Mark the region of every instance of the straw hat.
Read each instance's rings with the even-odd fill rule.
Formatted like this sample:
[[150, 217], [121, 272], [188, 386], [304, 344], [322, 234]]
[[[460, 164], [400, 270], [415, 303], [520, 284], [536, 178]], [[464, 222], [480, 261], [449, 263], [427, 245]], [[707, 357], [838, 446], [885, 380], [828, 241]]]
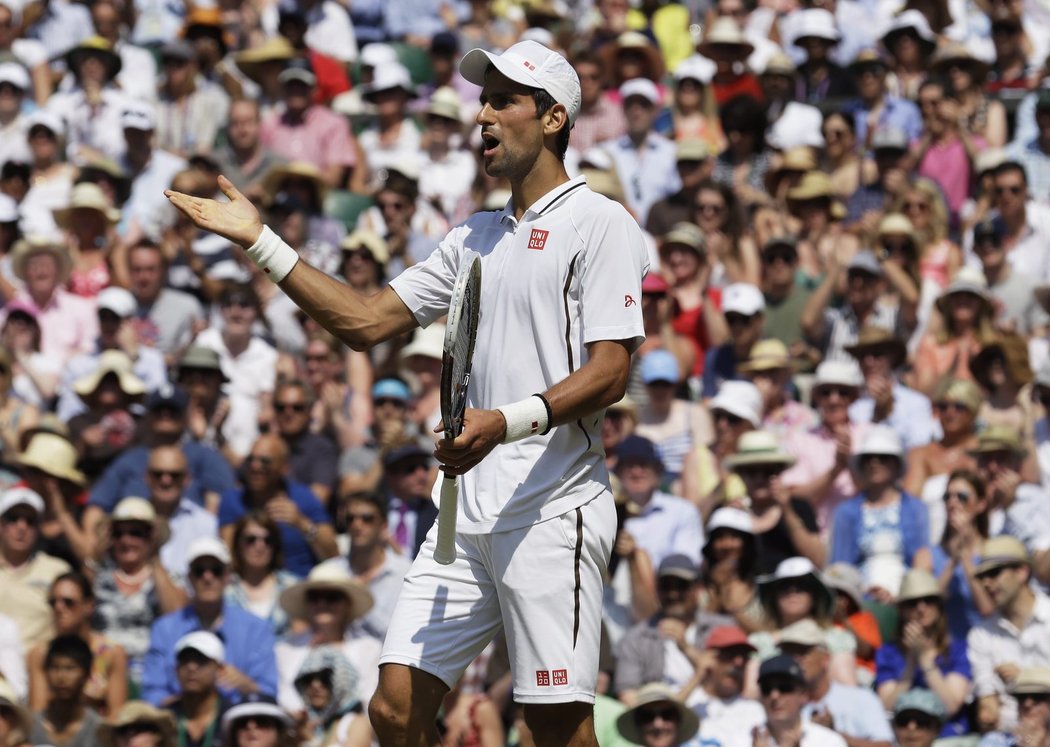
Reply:
[[123, 705], [113, 719], [100, 725], [96, 733], [97, 741], [101, 747], [113, 747], [115, 743], [115, 732], [123, 727], [135, 724], [148, 724], [156, 728], [161, 735], [160, 747], [174, 747], [176, 740], [176, 723], [171, 713], [157, 708], [143, 701], [128, 701]]
[[44, 253], [50, 254], [55, 258], [58, 265], [59, 283], [63, 284], [67, 281], [72, 268], [72, 259], [66, 247], [59, 243], [46, 237], [38, 236], [31, 236], [17, 242], [14, 246], [12, 254], [12, 270], [16, 277], [25, 281], [25, 267], [28, 260], [33, 256]]
[[360, 87], [363, 100], [372, 102], [375, 94], [384, 91], [402, 90], [410, 98], [416, 96], [416, 91], [412, 83], [411, 76], [407, 68], [398, 62], [393, 62], [375, 69], [372, 82]]
[[599, 54], [603, 61], [605, 70], [615, 70], [618, 56], [627, 53], [636, 53], [645, 56], [648, 72], [646, 77], [652, 80], [661, 80], [665, 72], [665, 67], [662, 55], [650, 38], [640, 32], [631, 30], [621, 33], [615, 41], [604, 44], [600, 49]]
[[713, 54], [717, 54], [718, 48], [734, 47], [739, 49], [738, 53], [741, 59], [748, 57], [754, 50], [754, 46], [747, 40], [738, 24], [730, 17], [719, 17], [711, 25], [708, 31], [704, 34], [702, 42], [697, 46], [697, 51], [705, 57], [711, 58]]
[[1028, 453], [1022, 441], [1020, 433], [1014, 428], [1004, 425], [991, 425], [981, 431], [978, 435], [978, 447], [967, 451], [972, 456], [978, 456], [982, 454], [1010, 451], [1018, 458], [1023, 458]]
[[0, 678], [0, 705], [8, 708], [12, 710], [15, 716], [15, 729], [21, 731], [24, 742], [28, 737], [32, 727], [32, 717], [28, 710], [21, 705], [16, 693], [10, 684], [4, 679]]
[[1027, 694], [1050, 694], [1050, 667], [1044, 666], [1035, 666], [1022, 668], [1013, 684], [1008, 689], [1010, 694], [1016, 696]]
[[935, 402], [949, 402], [962, 404], [973, 414], [977, 413], [983, 398], [981, 391], [972, 381], [956, 379], [949, 379], [938, 388], [933, 398]]
[[875, 425], [869, 429], [859, 445], [853, 452], [856, 457], [862, 457], [872, 455], [890, 456], [895, 457], [899, 460], [903, 460], [904, 453], [900, 438], [894, 429], [887, 425]]
[[955, 41], [949, 41], [943, 45], [934, 53], [929, 65], [933, 72], [942, 74], [955, 64], [963, 64], [973, 69], [975, 78], [979, 81], [985, 77], [989, 69], [988, 63], [974, 56], [966, 44]]
[[1029, 383], [1035, 378], [1030, 366], [1027, 340], [1014, 332], [1000, 335], [982, 346], [978, 354], [970, 360], [968, 366], [975, 380], [983, 386], [991, 388], [987, 376], [989, 367], [996, 358], [1001, 356], [1007, 374], [1015, 385], [1020, 387]]
[[856, 343], [845, 347], [847, 353], [859, 360], [865, 352], [875, 349], [884, 349], [891, 358], [891, 367], [896, 369], [903, 363], [907, 356], [906, 345], [890, 331], [882, 327], [869, 324], [861, 329]]
[[361, 249], [365, 249], [370, 252], [375, 262], [384, 266], [389, 259], [389, 251], [385, 240], [377, 234], [367, 229], [358, 229], [346, 236], [340, 244], [341, 251], [346, 252]]
[[46, 432], [37, 432], [30, 440], [25, 450], [18, 458], [18, 462], [22, 467], [34, 468], [52, 476], [69, 481], [79, 486], [85, 486], [88, 480], [76, 467], [78, 456], [76, 449], [70, 441], [58, 434]]
[[426, 114], [458, 122], [462, 121], [461, 98], [455, 89], [449, 86], [441, 86], [431, 94], [429, 102], [424, 110]]
[[823, 607], [822, 612], [826, 613], [832, 611], [835, 601], [833, 593], [824, 583], [816, 567], [808, 559], [801, 557], [791, 557], [780, 562], [773, 573], [756, 577], [760, 599], [767, 610], [774, 608], [776, 588], [788, 581], [800, 581], [808, 585], [813, 595], [815, 608]]
[[98, 56], [102, 58], [105, 66], [108, 79], [112, 80], [120, 72], [122, 65], [120, 56], [114, 51], [111, 43], [103, 37], [95, 35], [85, 39], [66, 53], [66, 60], [70, 70], [76, 71], [82, 61], [89, 56]]
[[248, 77], [258, 82], [262, 66], [271, 62], [285, 62], [296, 57], [296, 50], [286, 38], [278, 35], [270, 38], [259, 45], [236, 53], [234, 57], [234, 61], [240, 70]]
[[795, 457], [781, 450], [779, 441], [773, 433], [761, 430], [746, 432], [740, 437], [736, 452], [723, 459], [723, 465], [727, 470], [736, 471], [743, 467], [759, 465], [773, 465], [786, 469], [795, 463]]
[[845, 207], [837, 198], [837, 194], [832, 184], [829, 176], [822, 171], [813, 170], [804, 174], [798, 184], [787, 192], [787, 199], [790, 207], [794, 203], [818, 199], [828, 199], [830, 204], [830, 213], [833, 218], [840, 219], [845, 216]]
[[935, 302], [937, 309], [943, 314], [947, 314], [947, 303], [952, 295], [967, 293], [977, 296], [982, 300], [986, 312], [991, 310], [991, 300], [987, 288], [987, 281], [983, 272], [975, 267], [964, 266], [957, 271], [951, 282]]
[[897, 604], [912, 600], [930, 597], [943, 598], [941, 590], [936, 578], [926, 570], [916, 568], [907, 572], [902, 580], [897, 598]]
[[1015, 565], [1031, 565], [1031, 559], [1027, 550], [1021, 541], [1011, 535], [999, 535], [985, 541], [980, 551], [981, 561], [974, 570], [976, 576], [995, 569]]
[[878, 226], [877, 235], [880, 238], [891, 235], [904, 235], [908, 237], [917, 248], [922, 243], [910, 219], [902, 213], [889, 213], [883, 217]]
[[93, 394], [106, 376], [112, 374], [116, 376], [121, 390], [127, 396], [134, 397], [143, 395], [146, 390], [145, 383], [133, 373], [133, 363], [126, 353], [120, 350], [106, 350], [100, 355], [97, 367], [94, 371], [76, 380], [71, 388], [81, 397], [87, 397]]
[[81, 182], [73, 187], [68, 205], [64, 208], [60, 208], [52, 210], [55, 222], [61, 229], [71, 229], [73, 213], [75, 209], [89, 209], [100, 213], [112, 224], [118, 223], [121, 218], [121, 211], [115, 208], [98, 185], [88, 182]]
[[351, 604], [351, 620], [355, 620], [366, 614], [375, 605], [371, 591], [343, 569], [329, 564], [320, 564], [311, 570], [306, 580], [291, 586], [282, 593], [279, 599], [280, 605], [291, 618], [304, 619], [308, 616], [307, 595], [311, 590], [333, 590], [343, 593]]
[[863, 609], [864, 597], [864, 578], [860, 571], [854, 566], [848, 563], [833, 563], [824, 570], [823, 579], [826, 586], [833, 590], [847, 595], [859, 610]]
[[824, 361], [819, 364], [815, 372], [815, 376], [811, 391], [815, 391], [824, 386], [840, 386], [858, 389], [863, 386], [864, 382], [862, 373], [856, 362], [851, 360], [843, 361]]
[[617, 729], [623, 738], [635, 744], [644, 744], [643, 736], [636, 722], [636, 713], [646, 706], [658, 703], [672, 706], [678, 713], [678, 730], [673, 744], [683, 744], [695, 736], [699, 728], [699, 718], [695, 712], [678, 701], [671, 687], [663, 683], [654, 682], [642, 686], [637, 692], [634, 706], [619, 715], [616, 722]]
[[324, 201], [328, 187], [319, 169], [312, 163], [297, 161], [278, 165], [271, 168], [263, 178], [261, 186], [266, 195], [267, 203], [271, 203], [281, 189], [282, 183], [287, 178], [298, 178], [310, 181], [314, 188], [317, 203], [316, 207], [320, 208]]
[[737, 370], [741, 373], [750, 373], [793, 368], [793, 361], [785, 344], [779, 339], [771, 338], [756, 342], [749, 351], [748, 359], [737, 366]]

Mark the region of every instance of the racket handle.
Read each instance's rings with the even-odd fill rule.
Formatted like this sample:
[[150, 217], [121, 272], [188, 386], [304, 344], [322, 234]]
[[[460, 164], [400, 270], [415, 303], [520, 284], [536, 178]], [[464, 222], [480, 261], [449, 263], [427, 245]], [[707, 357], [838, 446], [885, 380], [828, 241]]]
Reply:
[[445, 475], [441, 484], [437, 540], [434, 557], [439, 564], [448, 565], [454, 561], [456, 556], [455, 540], [458, 506], [458, 481], [455, 476]]

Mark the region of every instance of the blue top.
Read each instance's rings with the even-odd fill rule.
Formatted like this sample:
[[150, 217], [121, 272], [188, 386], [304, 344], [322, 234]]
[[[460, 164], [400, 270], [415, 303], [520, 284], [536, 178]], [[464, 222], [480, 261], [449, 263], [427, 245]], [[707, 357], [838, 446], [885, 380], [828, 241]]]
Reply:
[[[262, 692], [275, 697], [277, 688], [277, 671], [274, 651], [275, 637], [268, 623], [237, 606], [226, 602], [223, 606], [221, 621], [215, 632], [224, 642], [226, 661], [251, 679]], [[149, 648], [145, 656], [142, 677], [142, 698], [156, 706], [180, 691], [175, 669], [175, 644], [184, 634], [203, 629], [192, 605], [188, 606], [157, 619], [152, 626]], [[221, 694], [232, 703], [238, 703], [243, 698], [239, 692], [220, 687]]]
[[[886, 643], [877, 650], [875, 658], [876, 667], [875, 688], [888, 681], [899, 681], [906, 667], [907, 656], [895, 643]], [[950, 637], [947, 653], [938, 655], [934, 663], [943, 675], [957, 673], [972, 681], [972, 672], [967, 653], [966, 639]], [[965, 705], [956, 713], [951, 715], [940, 733], [941, 737], [961, 736], [970, 733], [969, 724]], [[930, 688], [922, 671], [917, 668], [913, 680], [912, 688]]]
[[[877, 129], [888, 128], [903, 131], [911, 142], [917, 140], [922, 136], [923, 127], [922, 116], [916, 104], [911, 101], [887, 94], [883, 99], [883, 107], [877, 123]], [[867, 136], [868, 120], [871, 110], [859, 99], [847, 108], [853, 112], [857, 142], [863, 142]]]
[[[933, 418], [932, 407], [929, 399], [924, 395], [895, 381], [892, 386], [893, 409], [888, 418], [883, 422], [893, 428], [900, 438], [905, 452], [940, 437], [938, 422]], [[865, 392], [850, 405], [848, 411], [850, 421], [854, 423], [869, 423], [873, 421], [875, 404], [871, 396]]]
[[[300, 577], [306, 577], [319, 560], [314, 554], [302, 532], [297, 527], [281, 522], [277, 522], [281, 532], [282, 545], [285, 562], [285, 568]], [[285, 482], [288, 496], [304, 516], [317, 525], [330, 525], [330, 519], [323, 505], [306, 485], [289, 480]], [[244, 490], [240, 488], [225, 491], [219, 506], [219, 522], [220, 528], [233, 524], [249, 510], [244, 501]]]
[[832, 718], [836, 732], [854, 739], [893, 742], [893, 734], [879, 698], [871, 689], [845, 685], [832, 681], [828, 691], [820, 702], [810, 702], [803, 708], [804, 718], [809, 719], [815, 711], [826, 709]]
[[[955, 640], [965, 641], [970, 628], [980, 623], [983, 618], [977, 610], [973, 600], [971, 588], [966, 578], [966, 570], [960, 565], [956, 565], [947, 589], [944, 613], [947, 619], [949, 634]], [[951, 559], [941, 545], [933, 545], [931, 549], [933, 561], [933, 576], [939, 578]], [[975, 565], [981, 561], [978, 556], [974, 560]]]
[[[120, 500], [128, 496], [149, 496], [150, 492], [145, 481], [149, 455], [149, 447], [137, 446], [126, 451], [109, 466], [92, 488], [88, 504], [101, 507], [109, 514]], [[222, 493], [233, 488], [235, 484], [233, 472], [226, 460], [215, 450], [196, 441], [188, 440], [179, 445], [186, 457], [190, 478], [182, 496], [200, 505], [204, 505], [204, 493], [209, 492]]]
[[[860, 545], [864, 530], [862, 518], [865, 499], [863, 492], [836, 508], [833, 518], [831, 553], [827, 564], [842, 562], [857, 566], [865, 560]], [[922, 501], [902, 491], [900, 502], [900, 526], [903, 556], [906, 565], [911, 568], [916, 551], [928, 546], [929, 534], [927, 509]]]
[[731, 343], [726, 343], [706, 351], [702, 381], [702, 396], [707, 399], [715, 396], [722, 382], [727, 381], [739, 380], [743, 378], [737, 371], [737, 360]]

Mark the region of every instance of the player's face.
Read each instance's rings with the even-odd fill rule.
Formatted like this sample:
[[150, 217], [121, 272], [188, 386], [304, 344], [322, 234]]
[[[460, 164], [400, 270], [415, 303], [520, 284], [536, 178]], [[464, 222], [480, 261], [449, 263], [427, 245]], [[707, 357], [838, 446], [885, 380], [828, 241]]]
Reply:
[[483, 146], [482, 156], [486, 173], [490, 176], [508, 178], [513, 182], [524, 178], [533, 168], [543, 149], [544, 128], [544, 118], [538, 118], [530, 88], [512, 81], [493, 69], [488, 73], [480, 98], [482, 107], [475, 120], [481, 127]]

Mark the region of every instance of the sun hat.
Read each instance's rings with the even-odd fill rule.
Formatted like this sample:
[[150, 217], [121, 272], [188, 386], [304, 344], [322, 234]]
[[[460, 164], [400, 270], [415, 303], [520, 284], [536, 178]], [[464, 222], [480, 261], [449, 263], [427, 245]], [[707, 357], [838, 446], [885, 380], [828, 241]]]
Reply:
[[952, 65], [963, 63], [975, 69], [975, 78], [980, 79], [986, 75], [989, 69], [988, 63], [976, 57], [965, 43], [949, 40], [938, 48], [930, 60], [929, 67], [931, 71], [941, 73], [949, 69]]
[[485, 75], [490, 65], [510, 80], [530, 87], [542, 89], [548, 92], [556, 102], [566, 107], [570, 127], [575, 121], [581, 108], [581, 92], [579, 79], [574, 69], [563, 56], [534, 41], [517, 42], [499, 55], [477, 48], [471, 50], [464, 55], [459, 66], [461, 75], [469, 82], [483, 86], [485, 82]]
[[883, 276], [884, 272], [882, 267], [872, 251], [867, 249], [863, 249], [854, 254], [847, 265], [847, 272], [861, 272], [878, 277]]
[[900, 438], [896, 431], [890, 426], [881, 424], [872, 426], [867, 432], [859, 445], [853, 452], [857, 458], [872, 455], [892, 456], [902, 461], [904, 453]]
[[816, 170], [818, 166], [813, 149], [808, 146], [796, 146], [784, 150], [780, 157], [779, 163], [771, 170], [771, 181], [775, 181], [782, 174], [789, 171], [806, 173]]
[[823, 572], [822, 577], [826, 586], [834, 591], [840, 592], [846, 595], [852, 600], [859, 610], [863, 609], [864, 595], [864, 579], [860, 571], [852, 564], [842, 562], [829, 565]]
[[823, 386], [839, 386], [860, 389], [864, 383], [862, 372], [856, 362], [852, 360], [833, 361], [829, 360], [820, 363], [815, 371], [812, 392]]
[[777, 587], [790, 580], [802, 580], [808, 584], [812, 593], [815, 609], [823, 607], [823, 612], [830, 612], [834, 605], [834, 594], [824, 583], [816, 566], [806, 558], [797, 556], [785, 559], [779, 563], [773, 573], [759, 576], [756, 579], [760, 599], [767, 610], [772, 609], [772, 605], [775, 601], [775, 594]]
[[936, 300], [937, 309], [943, 314], [947, 314], [947, 302], [952, 295], [967, 293], [974, 295], [982, 300], [986, 310], [991, 308], [991, 300], [987, 289], [988, 285], [983, 271], [975, 267], [963, 266], [956, 273], [954, 277], [942, 294]]
[[889, 235], [904, 235], [908, 237], [917, 248], [921, 243], [912, 221], [902, 213], [890, 213], [885, 215], [878, 225], [877, 236], [881, 237]]
[[717, 48], [734, 47], [739, 48], [739, 56], [746, 59], [754, 50], [754, 45], [749, 42], [736, 22], [731, 17], [717, 17], [704, 34], [701, 43], [697, 46], [697, 50], [700, 54], [709, 59], [717, 52]]
[[[263, 67], [266, 63], [283, 62], [293, 59], [296, 55], [296, 50], [284, 36], [274, 35], [258, 45], [235, 53], [233, 59], [238, 68], [249, 78], [258, 83]], [[367, 50], [374, 45], [370, 45], [364, 48]]]
[[765, 65], [762, 71], [762, 75], [782, 75], [790, 77], [794, 77], [797, 73], [797, 68], [791, 58], [782, 51], [777, 50], [766, 60]]
[[712, 513], [705, 528], [705, 534], [708, 538], [719, 529], [729, 529], [743, 534], [754, 535], [753, 518], [749, 512], [734, 507], [726, 506], [717, 509]]
[[674, 72], [673, 78], [677, 83], [687, 79], [695, 80], [704, 85], [709, 85], [717, 69], [716, 65], [712, 61], [698, 55], [692, 55], [679, 63]]
[[704, 641], [704, 650], [712, 650], [736, 647], [747, 647], [754, 651], [755, 647], [751, 644], [747, 635], [740, 627], [733, 625], [718, 625], [711, 629]]
[[791, 208], [793, 203], [797, 209], [797, 203], [821, 199], [829, 200], [829, 210], [832, 217], [836, 219], [840, 219], [845, 216], [845, 207], [837, 198], [837, 194], [828, 175], [817, 169], [804, 174], [798, 183], [788, 191], [786, 196]]
[[42, 127], [49, 131], [54, 137], [64, 137], [66, 130], [64, 121], [54, 113], [45, 109], [38, 109], [27, 116], [24, 127], [27, 135], [38, 127]]
[[219, 58], [224, 58], [234, 43], [233, 36], [225, 31], [223, 23], [222, 12], [216, 7], [197, 7], [192, 8], [186, 17], [185, 24], [181, 32], [182, 37], [191, 41], [203, 36], [209, 37], [215, 40], [219, 46]]
[[657, 81], [663, 79], [665, 72], [664, 58], [659, 49], [648, 36], [636, 30], [628, 30], [621, 33], [614, 41], [603, 44], [599, 50], [599, 57], [605, 69], [613, 71], [617, 69], [618, 58], [623, 55], [631, 53], [641, 55], [645, 58], [647, 77]]
[[643, 383], [650, 384], [661, 382], [667, 382], [676, 385], [680, 379], [679, 364], [674, 355], [667, 350], [657, 349], [648, 353], [641, 358], [640, 375]]
[[937, 37], [933, 32], [925, 16], [918, 10], [910, 9], [899, 13], [892, 21], [890, 25], [881, 37], [882, 43], [888, 50], [901, 34], [912, 32], [920, 43], [928, 53], [937, 47]]
[[293, 726], [294, 722], [290, 715], [276, 703], [273, 697], [262, 693], [254, 693], [247, 696], [238, 704], [229, 708], [223, 715], [219, 726], [223, 737], [223, 744], [232, 744], [232, 737], [231, 732], [236, 722], [249, 717], [263, 717], [272, 718], [280, 722], [287, 730]]
[[762, 421], [763, 400], [760, 391], [751, 382], [728, 380], [721, 383], [716, 395], [708, 402], [708, 408], [712, 413], [718, 409], [741, 418], [749, 422], [753, 427], [758, 428]]
[[1015, 537], [1008, 535], [999, 535], [986, 540], [983, 544], [980, 553], [981, 560], [975, 569], [974, 574], [978, 576], [992, 570], [1013, 565], [1024, 565], [1031, 566], [1031, 558], [1023, 543]]
[[896, 601], [899, 605], [904, 602], [930, 597], [937, 597], [943, 599], [943, 594], [936, 578], [926, 570], [918, 568], [913, 568], [906, 573], [902, 579]]
[[156, 708], [145, 701], [135, 700], [126, 702], [112, 719], [99, 725], [96, 734], [97, 743], [103, 747], [114, 747], [116, 732], [123, 727], [135, 724], [148, 724], [157, 729], [161, 737], [159, 747], [174, 747], [177, 736], [177, 729], [175, 720], [170, 712]]
[[447, 86], [441, 86], [431, 94], [428, 104], [424, 110], [426, 114], [458, 122], [462, 122], [461, 98], [454, 88]]
[[724, 288], [722, 294], [722, 314], [737, 313], [747, 316], [752, 316], [765, 310], [765, 300], [761, 291], [757, 286], [747, 283], [733, 283]]
[[187, 369], [216, 371], [222, 374], [223, 381], [229, 380], [222, 371], [221, 360], [217, 351], [200, 345], [190, 345], [178, 360], [177, 367], [180, 372]]
[[106, 75], [109, 80], [115, 78], [122, 68], [121, 57], [114, 51], [113, 46], [107, 39], [97, 34], [86, 38], [66, 53], [65, 58], [70, 70], [76, 71], [82, 61], [89, 56], [96, 56], [102, 58], [106, 71]]
[[362, 47], [359, 57], [359, 62], [362, 67], [371, 67], [375, 68], [386, 64], [397, 63], [399, 58], [396, 50], [388, 44], [384, 43], [372, 43]]
[[968, 367], [975, 380], [982, 386], [992, 390], [994, 386], [988, 377], [989, 369], [994, 362], [1000, 359], [1007, 375], [1015, 386], [1024, 387], [1034, 379], [1030, 364], [1027, 338], [1015, 332], [1003, 332], [982, 345], [978, 353], [969, 360]]
[[751, 348], [747, 360], [738, 364], [737, 369], [739, 373], [750, 373], [793, 368], [794, 364], [787, 347], [781, 340], [774, 338], [757, 341]]
[[417, 329], [411, 342], [402, 349], [401, 354], [402, 361], [414, 355], [438, 360], [442, 359], [445, 331], [445, 324], [435, 323], [425, 328]]
[[109, 518], [115, 523], [125, 521], [151, 524], [156, 521], [157, 515], [152, 503], [145, 498], [131, 496], [121, 499], [115, 506]]
[[21, 280], [25, 281], [26, 264], [30, 258], [39, 254], [49, 254], [55, 258], [58, 268], [59, 281], [61, 285], [67, 281], [72, 268], [72, 259], [67, 248], [57, 241], [47, 237], [39, 236], [30, 236], [16, 242], [13, 248], [11, 257], [12, 269], [13, 274]]
[[98, 360], [96, 368], [90, 373], [75, 380], [72, 385], [74, 392], [83, 398], [89, 396], [97, 390], [104, 378], [110, 375], [115, 375], [122, 393], [130, 397], [142, 396], [146, 391], [145, 383], [133, 372], [133, 362], [124, 351], [115, 349], [103, 351]]
[[174, 651], [176, 656], [184, 650], [190, 650], [198, 652], [214, 662], [222, 664], [225, 660], [225, 647], [221, 639], [214, 632], [201, 630], [189, 633], [181, 637], [175, 644]]
[[835, 43], [841, 39], [841, 35], [837, 28], [837, 23], [831, 12], [822, 8], [809, 8], [796, 11], [797, 23], [793, 45], [800, 46], [801, 40], [808, 38], [816, 38]]
[[686, 138], [676, 142], [676, 162], [691, 161], [704, 161], [712, 157], [714, 153], [711, 147], [704, 141], [697, 138]]
[[911, 688], [899, 696], [892, 710], [895, 716], [911, 711], [917, 712], [934, 717], [943, 723], [948, 715], [944, 704], [936, 694], [925, 688]]
[[1024, 458], [1028, 452], [1017, 429], [1009, 426], [995, 424], [982, 429], [978, 434], [978, 443], [976, 448], [966, 451], [970, 456], [978, 456], [983, 454], [1007, 451], [1011, 452], [1018, 458]]
[[376, 68], [371, 82], [360, 87], [363, 100], [373, 101], [375, 94], [383, 91], [400, 90], [406, 93], [410, 98], [415, 97], [416, 91], [412, 83], [411, 76], [407, 68], [398, 62], [393, 62]]
[[890, 331], [882, 327], [874, 325], [867, 325], [861, 329], [856, 343], [845, 346], [845, 351], [859, 361], [864, 353], [876, 349], [884, 349], [890, 357], [892, 368], [896, 369], [903, 363], [907, 356], [906, 345]]
[[18, 697], [13, 688], [6, 679], [0, 678], [0, 705], [9, 708], [14, 712], [16, 721], [15, 728], [21, 732], [24, 738], [28, 738], [33, 722], [32, 716], [28, 710], [22, 706]]
[[739, 439], [736, 452], [723, 459], [723, 465], [727, 470], [736, 471], [743, 467], [761, 465], [775, 465], [786, 469], [796, 462], [795, 457], [780, 449], [779, 440], [772, 432], [761, 430], [746, 432]]
[[779, 639], [779, 644], [792, 644], [810, 647], [827, 648], [827, 633], [817, 622], [810, 618], [804, 618], [781, 629]]
[[873, 47], [868, 47], [859, 51], [848, 65], [847, 68], [852, 74], [857, 74], [859, 68], [871, 65], [880, 66], [884, 71], [888, 68], [887, 56], [883, 51]]
[[705, 246], [704, 232], [695, 224], [687, 221], [681, 221], [672, 225], [670, 229], [663, 237], [661, 245], [661, 253], [665, 252], [670, 245], [687, 247], [699, 256], [703, 253]]
[[79, 456], [75, 447], [69, 440], [55, 433], [39, 432], [32, 436], [23, 452], [18, 458], [18, 462], [22, 467], [34, 468], [52, 476], [69, 481], [79, 486], [87, 485], [87, 480], [84, 474], [76, 468]]
[[695, 736], [699, 728], [699, 718], [696, 713], [677, 700], [675, 691], [669, 686], [663, 683], [654, 682], [642, 686], [636, 693], [634, 705], [619, 715], [616, 721], [616, 727], [623, 738], [635, 744], [644, 744], [642, 733], [636, 721], [637, 712], [650, 704], [666, 703], [678, 712], [678, 726], [674, 744], [683, 744]]
[[198, 559], [211, 557], [228, 566], [232, 560], [226, 544], [216, 537], [204, 536], [196, 539], [191, 542], [187, 550], [186, 561], [188, 567]]
[[41, 496], [30, 488], [22, 486], [18, 486], [7, 489], [0, 494], [0, 517], [17, 506], [24, 505], [34, 509], [39, 514], [43, 513], [45, 509], [45, 504]]
[[309, 592], [315, 590], [330, 590], [339, 592], [346, 596], [351, 606], [351, 620], [358, 619], [366, 614], [374, 605], [373, 596], [366, 586], [354, 578], [345, 570], [337, 566], [321, 564], [312, 569], [306, 579], [286, 589], [279, 597], [279, 604], [291, 619], [305, 619], [308, 615], [307, 597]]
[[654, 82], [646, 78], [634, 78], [624, 82], [619, 88], [619, 93], [621, 100], [625, 102], [631, 97], [640, 97], [645, 99], [651, 104], [658, 107], [662, 102], [659, 90]]
[[349, 234], [341, 241], [340, 248], [342, 252], [349, 252], [364, 249], [369, 252], [374, 262], [384, 267], [389, 259], [389, 251], [386, 241], [376, 233], [367, 229], [357, 229]]
[[1050, 694], [1050, 667], [1046, 666], [1023, 667], [1018, 674], [1016, 679], [1008, 689], [1009, 694], [1016, 696], [1026, 694]]
[[318, 208], [321, 206], [327, 194], [328, 186], [317, 166], [311, 163], [302, 161], [293, 161], [276, 165], [270, 168], [263, 178], [261, 184], [267, 203], [272, 202], [281, 190], [283, 182], [289, 178], [295, 178], [307, 180], [311, 183], [314, 189]]

